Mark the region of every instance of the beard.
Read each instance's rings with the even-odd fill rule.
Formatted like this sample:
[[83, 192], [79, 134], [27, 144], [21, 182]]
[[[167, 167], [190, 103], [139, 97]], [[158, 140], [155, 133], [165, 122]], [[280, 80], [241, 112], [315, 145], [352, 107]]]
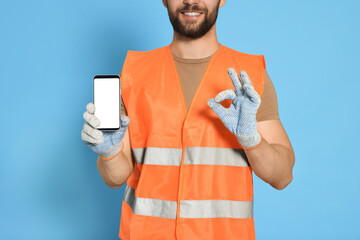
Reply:
[[[186, 5], [182, 8], [178, 9], [174, 12], [170, 11], [167, 7], [170, 21], [173, 27], [174, 31], [183, 36], [188, 38], [195, 39], [199, 38], [203, 36], [212, 28], [216, 21], [218, 14], [219, 6], [221, 1], [219, 0], [217, 6], [211, 12], [206, 8], [202, 9], [197, 5]], [[204, 16], [204, 20], [200, 22], [188, 23], [182, 23], [180, 20], [180, 15], [185, 11], [201, 11]]]

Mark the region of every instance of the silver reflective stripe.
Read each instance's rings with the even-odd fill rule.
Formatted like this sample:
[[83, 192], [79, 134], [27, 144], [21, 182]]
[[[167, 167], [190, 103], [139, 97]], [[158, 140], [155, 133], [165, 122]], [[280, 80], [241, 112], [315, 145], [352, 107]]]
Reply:
[[[242, 201], [220, 200], [181, 200], [180, 213], [180, 218], [249, 218], [253, 217], [253, 201]], [[143, 198], [135, 197], [135, 191], [131, 186], [126, 185], [124, 200], [131, 208], [134, 214], [158, 217], [172, 219], [176, 219], [177, 203], [176, 201], [171, 201], [148, 198]]]
[[253, 201], [242, 201], [220, 200], [181, 200], [180, 203], [181, 204], [180, 209], [180, 218], [249, 218], [253, 217]]
[[185, 157], [184, 164], [195, 164], [218, 165], [225, 165], [245, 167], [249, 166], [249, 164], [245, 153], [243, 149], [222, 148], [204, 147], [187, 147], [185, 151]]
[[[243, 149], [222, 148], [204, 147], [186, 147], [185, 150], [185, 155], [184, 164], [205, 165], [224, 165], [233, 166], [248, 167], [249, 165], [246, 155]], [[136, 163], [139, 165], [142, 164], [163, 165], [176, 166], [180, 166], [182, 154], [182, 149], [170, 148], [160, 148], [148, 147], [146, 148], [138, 148], [132, 149]]]
[[163, 200], [148, 198], [140, 198], [135, 196], [135, 190], [131, 187], [127, 185], [125, 190], [124, 197], [124, 201], [131, 207], [134, 214], [150, 216], [166, 218], [171, 219], [176, 219], [177, 203], [176, 201], [171, 201]]
[[132, 151], [133, 151], [135, 160], [138, 165], [143, 164], [159, 165], [180, 166], [182, 154], [182, 149], [170, 148], [160, 148], [148, 147], [146, 148], [133, 148]]

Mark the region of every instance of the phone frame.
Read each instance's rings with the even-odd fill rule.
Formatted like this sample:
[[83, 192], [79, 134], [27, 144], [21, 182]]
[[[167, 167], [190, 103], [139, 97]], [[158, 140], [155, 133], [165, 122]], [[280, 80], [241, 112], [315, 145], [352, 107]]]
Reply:
[[[121, 85], [120, 76], [118, 75], [95, 75], [93, 79], [93, 102], [95, 106], [95, 79], [98, 78], [115, 78], [119, 79], [119, 106], [121, 106]], [[95, 128], [99, 130], [111, 131], [115, 131], [120, 129], [121, 125], [121, 112], [119, 109], [119, 128]]]

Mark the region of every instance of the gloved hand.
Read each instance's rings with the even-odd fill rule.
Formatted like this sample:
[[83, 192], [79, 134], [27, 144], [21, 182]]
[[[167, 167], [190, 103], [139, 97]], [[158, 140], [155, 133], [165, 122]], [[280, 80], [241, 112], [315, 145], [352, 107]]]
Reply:
[[86, 105], [87, 111], [84, 112], [83, 117], [85, 120], [81, 133], [82, 141], [94, 151], [100, 155], [104, 158], [111, 158], [117, 155], [122, 147], [122, 140], [124, 136], [126, 130], [131, 120], [126, 116], [121, 116], [121, 127], [116, 131], [104, 130], [100, 130], [96, 129], [100, 124], [100, 120], [94, 115], [95, 109], [95, 105], [91, 102]]
[[[225, 90], [219, 93], [215, 98], [215, 101], [212, 97], [208, 100], [208, 104], [221, 120], [228, 129], [236, 136], [239, 143], [241, 145], [246, 149], [250, 149], [255, 147], [260, 144], [262, 138], [257, 129], [256, 113], [261, 101], [261, 100], [258, 94], [255, 90], [246, 72], [241, 70], [240, 75], [241, 80], [239, 80], [239, 76], [233, 68], [229, 68], [228, 73], [235, 87], [235, 92], [231, 89]], [[229, 108], [225, 108], [219, 103], [225, 99], [231, 99], [232, 103]]]

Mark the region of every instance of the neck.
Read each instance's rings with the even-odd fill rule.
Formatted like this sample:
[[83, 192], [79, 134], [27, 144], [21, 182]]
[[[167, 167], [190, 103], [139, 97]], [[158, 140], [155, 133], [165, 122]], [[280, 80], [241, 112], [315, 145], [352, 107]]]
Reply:
[[176, 56], [183, 58], [195, 59], [208, 57], [216, 52], [220, 45], [217, 40], [216, 31], [216, 23], [203, 37], [196, 39], [190, 39], [180, 35], [176, 32], [174, 32], [173, 40], [170, 46], [171, 52]]

